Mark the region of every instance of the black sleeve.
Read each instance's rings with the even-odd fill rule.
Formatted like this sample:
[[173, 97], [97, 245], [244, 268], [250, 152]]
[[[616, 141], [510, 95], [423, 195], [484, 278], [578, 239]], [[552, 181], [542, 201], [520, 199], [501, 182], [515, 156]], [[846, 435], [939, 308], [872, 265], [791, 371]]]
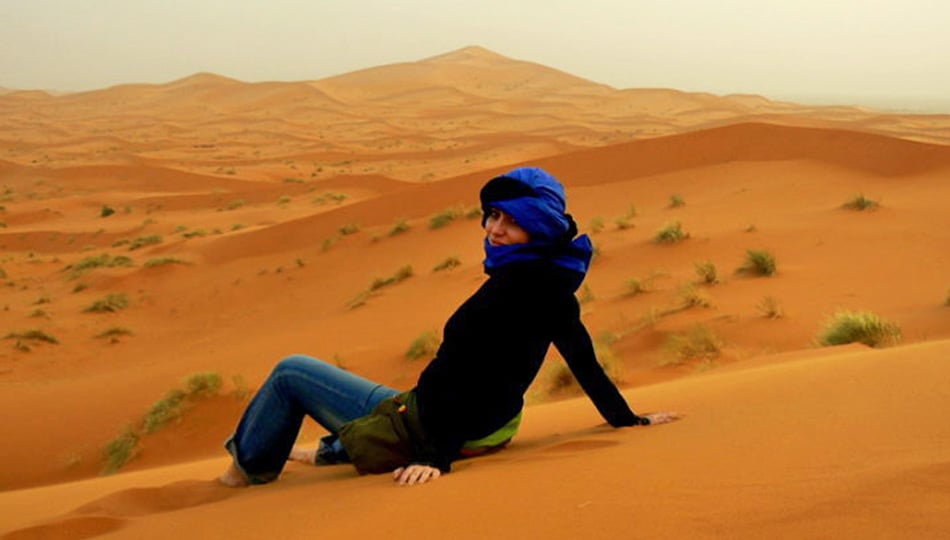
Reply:
[[611, 426], [618, 427], [649, 424], [649, 420], [636, 415], [630, 408], [618, 390], [597, 361], [592, 341], [586, 328], [578, 315], [560, 330], [554, 341], [555, 346], [565, 360], [581, 387], [590, 398], [601, 415]]

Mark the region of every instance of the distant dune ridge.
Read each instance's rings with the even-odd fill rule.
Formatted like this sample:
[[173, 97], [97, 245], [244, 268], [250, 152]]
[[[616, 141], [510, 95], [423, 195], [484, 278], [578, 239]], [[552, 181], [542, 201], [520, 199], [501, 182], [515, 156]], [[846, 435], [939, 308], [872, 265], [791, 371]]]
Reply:
[[[0, 89], [0, 435], [0, 538], [167, 538], [182, 532], [209, 538], [376, 533], [402, 537], [849, 538], [939, 538], [949, 529], [950, 353], [950, 115], [892, 115], [858, 107], [812, 107], [747, 95], [718, 96], [665, 89], [616, 89], [547, 67], [471, 47], [418, 61], [377, 67], [315, 81], [247, 83], [205, 72], [162, 85], [134, 84], [65, 95]], [[210, 481], [227, 463], [221, 446], [248, 398], [276, 360], [291, 353], [309, 353], [395, 387], [409, 388], [426, 361], [405, 358], [412, 341], [434, 331], [484, 279], [476, 191], [487, 179], [519, 165], [541, 165], [567, 184], [570, 211], [598, 249], [593, 268], [577, 297], [602, 357], [636, 411], [679, 409], [686, 420], [649, 429], [609, 430], [584, 398], [557, 374], [562, 361], [553, 351], [531, 391], [523, 431], [504, 453], [456, 463], [456, 471], [433, 484], [394, 493], [386, 477], [359, 477], [348, 467], [313, 469], [290, 465], [279, 484], [234, 493]], [[818, 347], [818, 334], [840, 313], [871, 313], [900, 331], [895, 347]], [[172, 398], [191, 374], [220, 374], [222, 388], [179, 401]], [[752, 254], [772, 256], [776, 272], [764, 276], [748, 270]], [[118, 475], [99, 476], [125, 440], [128, 453]], [[144, 420], [161, 412], [168, 421], [153, 431]], [[312, 443], [321, 431], [308, 424], [300, 438]], [[675, 225], [682, 238], [657, 240]]]

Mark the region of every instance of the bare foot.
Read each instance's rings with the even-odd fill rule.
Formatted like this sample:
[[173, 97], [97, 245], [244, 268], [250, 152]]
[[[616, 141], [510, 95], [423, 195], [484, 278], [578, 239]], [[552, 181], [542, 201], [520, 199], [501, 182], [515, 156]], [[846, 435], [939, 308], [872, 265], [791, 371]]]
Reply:
[[246, 487], [250, 485], [249, 481], [239, 469], [232, 463], [226, 471], [222, 475], [218, 477], [218, 481], [222, 484], [228, 487], [238, 488], [239, 487]]
[[317, 449], [307, 449], [295, 446], [292, 449], [288, 458], [291, 461], [295, 461], [311, 465], [315, 465], [316, 461]]

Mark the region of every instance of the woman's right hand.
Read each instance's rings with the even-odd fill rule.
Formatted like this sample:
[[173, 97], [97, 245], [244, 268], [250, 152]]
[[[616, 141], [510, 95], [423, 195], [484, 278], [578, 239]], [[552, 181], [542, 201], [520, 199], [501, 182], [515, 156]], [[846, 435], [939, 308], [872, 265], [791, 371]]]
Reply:
[[649, 425], [654, 425], [668, 423], [681, 419], [683, 415], [679, 413], [670, 411], [660, 411], [662, 412], [649, 413], [642, 416], [650, 420]]

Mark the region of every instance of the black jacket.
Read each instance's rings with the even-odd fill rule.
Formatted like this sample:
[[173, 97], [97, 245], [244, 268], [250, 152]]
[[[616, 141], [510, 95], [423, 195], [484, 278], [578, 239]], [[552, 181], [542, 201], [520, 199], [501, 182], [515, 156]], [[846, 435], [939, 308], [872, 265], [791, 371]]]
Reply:
[[421, 374], [415, 389], [419, 418], [425, 433], [425, 443], [414, 445], [412, 461], [435, 466], [446, 472], [465, 441], [481, 438], [499, 429], [521, 411], [524, 405], [523, 396], [539, 371], [549, 346], [553, 343], [566, 361], [577, 380], [607, 422], [614, 427], [642, 424], [644, 420], [634, 414], [596, 359], [590, 336], [580, 318], [580, 307], [574, 295], [578, 278], [577, 272], [560, 267], [547, 260], [532, 260], [508, 264], [493, 271], [489, 279], [448, 319], [443, 332], [443, 341], [435, 357]]

